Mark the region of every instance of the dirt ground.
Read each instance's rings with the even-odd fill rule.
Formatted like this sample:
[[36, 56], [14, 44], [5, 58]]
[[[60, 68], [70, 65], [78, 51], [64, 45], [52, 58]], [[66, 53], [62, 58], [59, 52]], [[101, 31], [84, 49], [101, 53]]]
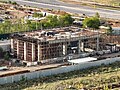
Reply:
[[8, 70], [4, 71], [0, 71], [0, 76], [14, 73], [22, 72], [27, 71], [31, 72], [36, 71], [47, 69], [54, 68], [64, 65], [66, 63], [59, 63], [61, 64], [56, 64], [44, 65], [40, 65], [28, 67], [8, 67]]

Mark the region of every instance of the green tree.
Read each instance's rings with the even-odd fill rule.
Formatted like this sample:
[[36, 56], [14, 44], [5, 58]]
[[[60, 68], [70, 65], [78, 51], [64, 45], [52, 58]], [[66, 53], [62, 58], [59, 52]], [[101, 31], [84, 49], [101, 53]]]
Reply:
[[100, 22], [99, 18], [95, 17], [90, 17], [85, 19], [84, 18], [83, 25], [85, 27], [90, 27], [88, 28], [98, 29], [100, 25]]
[[13, 1], [15, 2], [12, 2], [13, 5], [18, 5], [17, 2]]
[[49, 15], [51, 16], [47, 16], [47, 24], [48, 24], [52, 27], [54, 27], [57, 22], [58, 21], [57, 16], [55, 16]]
[[5, 22], [4, 23], [0, 23], [0, 34], [11, 33], [16, 32], [29, 31], [33, 30], [40, 29], [42, 25], [44, 28], [51, 28], [61, 26], [68, 26], [72, 24], [74, 19], [70, 16], [72, 15], [67, 14], [63, 16], [59, 16], [55, 15], [56, 16], [51, 15], [47, 16], [46, 19], [39, 22], [37, 21], [33, 21], [27, 20], [29, 21], [24, 22], [24, 20], [20, 19], [21, 20], [17, 20], [13, 22], [9, 20], [5, 20]]
[[33, 17], [43, 17], [43, 14], [41, 13], [35, 13], [34, 12]]
[[74, 19], [72, 18], [70, 14], [67, 14], [60, 16], [59, 21], [62, 27], [63, 26], [67, 26], [73, 23]]
[[59, 22], [58, 17], [57, 15], [53, 16], [54, 15], [50, 15], [46, 17], [46, 20], [44, 20], [44, 27], [48, 27], [47, 28], [59, 26]]
[[7, 2], [10, 4], [13, 2], [9, 1]]

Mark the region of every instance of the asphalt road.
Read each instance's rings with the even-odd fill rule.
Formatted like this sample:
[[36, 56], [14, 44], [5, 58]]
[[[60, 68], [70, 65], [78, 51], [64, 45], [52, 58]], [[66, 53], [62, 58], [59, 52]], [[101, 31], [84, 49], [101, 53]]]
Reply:
[[[54, 9], [58, 10], [58, 9], [62, 10], [72, 13], [84, 14], [83, 13], [90, 16], [94, 15], [96, 12], [100, 12], [98, 13], [102, 16], [101, 17], [107, 18], [118, 19], [120, 20], [120, 10], [115, 10], [103, 9], [99, 8], [95, 9], [87, 6], [83, 6], [72, 4], [64, 3], [57, 0], [33, 0], [29, 1], [21, 0], [13, 0], [11, 1], [16, 1], [18, 4], [23, 5], [31, 6], [41, 8], [45, 8]], [[35, 2], [32, 2], [33, 1]]]

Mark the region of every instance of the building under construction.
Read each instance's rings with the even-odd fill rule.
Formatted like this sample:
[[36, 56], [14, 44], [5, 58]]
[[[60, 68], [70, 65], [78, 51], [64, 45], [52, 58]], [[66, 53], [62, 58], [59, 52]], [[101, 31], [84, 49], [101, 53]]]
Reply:
[[98, 50], [100, 49], [99, 44], [100, 46], [99, 40], [100, 42], [100, 34], [98, 34], [98, 32], [87, 30], [81, 30], [81, 29], [77, 27], [74, 27], [70, 26], [72, 27], [57, 28], [44, 30], [40, 30], [31, 32], [27, 32], [23, 33], [13, 34], [11, 37], [11, 49], [14, 55], [15, 56], [19, 59], [24, 61], [33, 62], [43, 62], [49, 60], [53, 60], [56, 58], [57, 61], [59, 59], [57, 58], [65, 57], [70, 54], [80, 54], [85, 51], [85, 48], [89, 48], [92, 50]]

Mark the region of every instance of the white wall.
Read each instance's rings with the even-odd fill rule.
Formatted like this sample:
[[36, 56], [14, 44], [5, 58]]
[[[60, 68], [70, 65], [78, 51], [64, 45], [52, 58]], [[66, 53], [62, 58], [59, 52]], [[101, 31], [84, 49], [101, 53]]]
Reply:
[[92, 62], [87, 62], [83, 64], [74, 65], [63, 67], [62, 67], [51, 69], [38, 71], [27, 73], [15, 75], [3, 77], [0, 78], [0, 84], [2, 84], [16, 82], [20, 81], [22, 78], [22, 76], [28, 79], [28, 80], [36, 78], [48, 76], [62, 73], [71, 71], [78, 70], [86, 68], [93, 66], [98, 66], [104, 63], [105, 64], [114, 63], [112, 62], [120, 61], [120, 57], [115, 57], [117, 58], [110, 58], [103, 60]]

